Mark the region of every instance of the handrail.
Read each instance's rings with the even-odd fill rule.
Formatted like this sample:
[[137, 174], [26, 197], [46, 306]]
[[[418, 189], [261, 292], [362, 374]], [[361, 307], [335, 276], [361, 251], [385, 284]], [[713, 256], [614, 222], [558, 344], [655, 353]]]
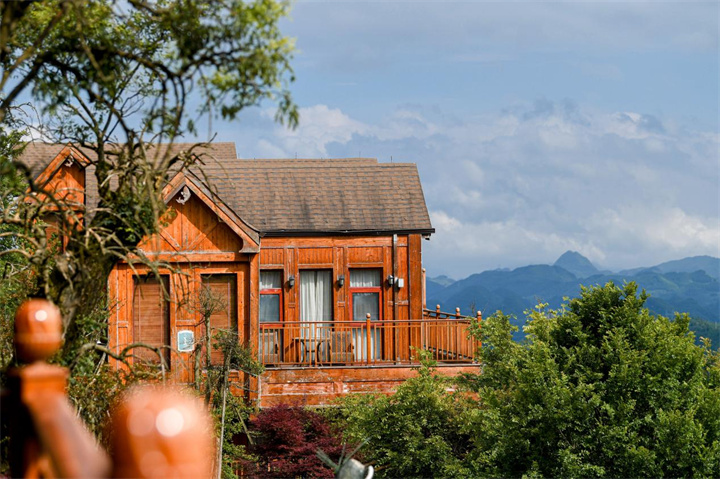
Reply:
[[152, 387], [139, 387], [126, 397], [113, 414], [112, 442], [114, 451], [112, 458], [101, 448], [76, 414], [66, 394], [68, 370], [45, 362], [59, 349], [62, 341], [60, 312], [51, 302], [33, 298], [20, 306], [15, 315], [15, 345], [18, 359], [25, 364], [8, 370], [10, 433], [10, 464], [12, 477], [33, 478], [65, 477], [69, 478], [172, 477], [209, 477], [214, 456], [209, 416], [194, 399], [175, 390]]
[[403, 365], [419, 363], [418, 351], [428, 351], [435, 360], [444, 363], [474, 363], [479, 343], [470, 333], [471, 318], [460, 316], [449, 318], [433, 318], [398, 320], [372, 320], [368, 316], [364, 320], [312, 321], [287, 321], [259, 324], [258, 356], [261, 362], [268, 367], [280, 367], [293, 366], [307, 368], [331, 366], [358, 367], [379, 366], [385, 364]]
[[[466, 315], [462, 315], [459, 307], [456, 308], [454, 313], [442, 312], [439, 303], [434, 310], [426, 308], [423, 309], [423, 318], [444, 319], [449, 319], [453, 318], [458, 319], [466, 319], [471, 317]], [[478, 322], [482, 321], [482, 312], [478, 310], [476, 313], [475, 318]]]

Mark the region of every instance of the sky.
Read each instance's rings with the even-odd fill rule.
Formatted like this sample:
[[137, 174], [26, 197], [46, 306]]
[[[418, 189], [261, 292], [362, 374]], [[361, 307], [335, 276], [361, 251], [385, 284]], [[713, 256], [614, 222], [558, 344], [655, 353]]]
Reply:
[[296, 40], [297, 51], [292, 62], [297, 80], [290, 88], [300, 109], [300, 126], [293, 132], [273, 122], [274, 108], [269, 104], [247, 110], [236, 121], [213, 123], [217, 141], [234, 141], [241, 158], [375, 157], [382, 162], [416, 162], [435, 234], [423, 246], [423, 261], [430, 277], [442, 274], [458, 279], [482, 270], [551, 263], [569, 249], [587, 256], [597, 267], [615, 270], [645, 266], [693, 255], [720, 256], [719, 16], [719, 2], [391, 2], [297, 2], [281, 29]]

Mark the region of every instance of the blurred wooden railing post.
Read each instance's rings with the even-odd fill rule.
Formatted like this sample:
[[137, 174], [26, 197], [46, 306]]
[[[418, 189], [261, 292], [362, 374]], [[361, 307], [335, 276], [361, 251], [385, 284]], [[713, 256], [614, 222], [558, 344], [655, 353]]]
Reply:
[[138, 387], [121, 402], [112, 416], [113, 462], [77, 416], [66, 394], [68, 371], [62, 367], [48, 364], [46, 360], [58, 351], [62, 341], [60, 312], [51, 302], [33, 298], [21, 305], [15, 316], [15, 345], [18, 359], [25, 365], [8, 369], [9, 407], [3, 412], [10, 415], [10, 462], [12, 478], [158, 478], [163, 477], [186, 478], [210, 478], [214, 455], [211, 422], [207, 412], [197, 399], [177, 390], [148, 386]]
[[59, 310], [50, 302], [39, 299], [32, 299], [20, 306], [15, 317], [15, 345], [18, 359], [26, 365], [10, 369], [8, 373], [11, 402], [11, 470], [13, 477], [60, 477], [87, 478], [108, 477], [111, 469], [108, 455], [98, 447], [94, 438], [77, 418], [71, 405], [65, 394], [68, 372], [65, 368], [48, 364], [44, 361], [57, 352], [61, 344], [61, 319]]

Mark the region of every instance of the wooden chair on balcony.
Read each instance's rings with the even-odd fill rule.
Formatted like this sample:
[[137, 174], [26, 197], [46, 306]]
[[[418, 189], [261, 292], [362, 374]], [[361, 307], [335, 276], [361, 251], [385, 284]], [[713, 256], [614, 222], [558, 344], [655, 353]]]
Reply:
[[352, 363], [356, 361], [352, 335], [352, 331], [331, 331], [330, 334], [327, 350], [328, 362], [333, 363]]

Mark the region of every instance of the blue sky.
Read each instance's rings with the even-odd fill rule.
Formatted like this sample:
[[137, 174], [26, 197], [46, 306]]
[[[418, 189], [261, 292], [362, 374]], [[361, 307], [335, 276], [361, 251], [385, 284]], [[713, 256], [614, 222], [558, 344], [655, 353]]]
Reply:
[[249, 110], [233, 123], [214, 123], [218, 141], [235, 141], [241, 157], [367, 157], [417, 163], [436, 234], [424, 246], [424, 262], [430, 275], [447, 274], [458, 279], [479, 270], [554, 262], [566, 249], [581, 252], [599, 266], [614, 269], [646, 266], [686, 256], [705, 254], [720, 256], [719, 191], [720, 144], [718, 103], [719, 7], [717, 2], [324, 2], [295, 2], [290, 20], [283, 23], [283, 31], [296, 39], [294, 98], [301, 108], [301, 126], [293, 132], [273, 123], [272, 104]]

